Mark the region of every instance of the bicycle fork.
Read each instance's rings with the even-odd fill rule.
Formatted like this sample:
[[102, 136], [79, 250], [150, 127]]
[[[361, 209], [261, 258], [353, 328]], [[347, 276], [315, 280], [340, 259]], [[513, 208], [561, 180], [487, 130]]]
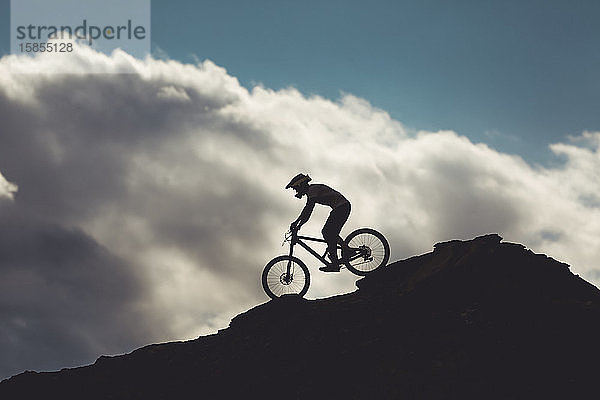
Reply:
[[293, 239], [292, 238], [292, 242], [290, 244], [289, 258], [288, 260], [287, 267], [285, 275], [282, 280], [282, 283], [289, 285], [292, 282], [293, 278], [292, 264], [293, 250], [295, 243]]

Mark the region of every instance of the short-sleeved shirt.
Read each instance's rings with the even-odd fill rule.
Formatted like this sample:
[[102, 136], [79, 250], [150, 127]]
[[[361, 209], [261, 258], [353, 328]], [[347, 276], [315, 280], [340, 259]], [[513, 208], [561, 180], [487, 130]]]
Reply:
[[331, 207], [333, 209], [346, 204], [349, 204], [349, 202], [342, 194], [326, 185], [322, 184], [310, 184], [307, 192], [308, 202], [313, 202]]

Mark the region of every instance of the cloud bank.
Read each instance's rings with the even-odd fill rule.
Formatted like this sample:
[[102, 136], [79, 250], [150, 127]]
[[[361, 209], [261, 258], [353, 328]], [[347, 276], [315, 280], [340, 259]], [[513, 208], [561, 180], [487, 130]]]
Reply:
[[[247, 90], [223, 68], [209, 61], [191, 65], [169, 60], [137, 60], [118, 50], [111, 57], [82, 48], [61, 58], [45, 55], [35, 58], [7, 56], [0, 59], [0, 245], [2, 257], [0, 261], [0, 354], [0, 377], [31, 369], [42, 370], [89, 363], [101, 354], [125, 352], [151, 342], [190, 338], [225, 327], [232, 316], [266, 299], [259, 282], [262, 268], [269, 259], [286, 251], [280, 246], [285, 229], [304, 205], [283, 189], [290, 177], [301, 171], [340, 190], [352, 201], [353, 211], [344, 233], [361, 226], [373, 226], [390, 238], [393, 261], [428, 251], [435, 242], [496, 232], [509, 241], [519, 242], [571, 264], [573, 272], [597, 279], [600, 243], [600, 133], [587, 132], [551, 147], [558, 159], [554, 167], [533, 166], [513, 155], [500, 153], [484, 144], [476, 144], [455, 132], [409, 132], [384, 111], [371, 106], [367, 101], [348, 94], [336, 101], [304, 95], [292, 88], [276, 91], [259, 86]], [[347, 273], [326, 276], [313, 269], [315, 275], [308, 297], [319, 297], [352, 290], [356, 278]], [[305, 232], [319, 234], [327, 210], [316, 210]], [[87, 65], [101, 66], [107, 74], [85, 75]], [[57, 74], [67, 65], [82, 74]], [[137, 74], [111, 74], [132, 67]]]

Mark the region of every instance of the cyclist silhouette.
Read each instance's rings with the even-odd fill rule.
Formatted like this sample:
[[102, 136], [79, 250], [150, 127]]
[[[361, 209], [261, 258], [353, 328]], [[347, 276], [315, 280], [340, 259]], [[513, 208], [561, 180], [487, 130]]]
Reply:
[[293, 188], [296, 192], [295, 197], [300, 198], [307, 194], [307, 202], [300, 215], [296, 220], [291, 223], [290, 228], [291, 232], [297, 232], [303, 224], [308, 221], [313, 211], [315, 205], [319, 204], [331, 207], [331, 212], [321, 232], [327, 244], [327, 249], [331, 263], [324, 267], [318, 268], [322, 271], [327, 272], [340, 272], [340, 267], [336, 247], [338, 241], [343, 244], [341, 237], [339, 235], [342, 228], [349, 216], [351, 209], [350, 203], [342, 194], [328, 186], [323, 184], [309, 184], [311, 178], [307, 175], [301, 173], [292, 178], [285, 189]]

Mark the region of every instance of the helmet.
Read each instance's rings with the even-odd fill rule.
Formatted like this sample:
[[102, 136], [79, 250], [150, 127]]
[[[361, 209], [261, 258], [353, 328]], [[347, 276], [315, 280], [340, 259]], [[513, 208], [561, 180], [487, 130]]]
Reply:
[[288, 189], [291, 188], [296, 189], [302, 185], [311, 181], [311, 178], [307, 175], [301, 173], [292, 178], [291, 180], [284, 189]]

